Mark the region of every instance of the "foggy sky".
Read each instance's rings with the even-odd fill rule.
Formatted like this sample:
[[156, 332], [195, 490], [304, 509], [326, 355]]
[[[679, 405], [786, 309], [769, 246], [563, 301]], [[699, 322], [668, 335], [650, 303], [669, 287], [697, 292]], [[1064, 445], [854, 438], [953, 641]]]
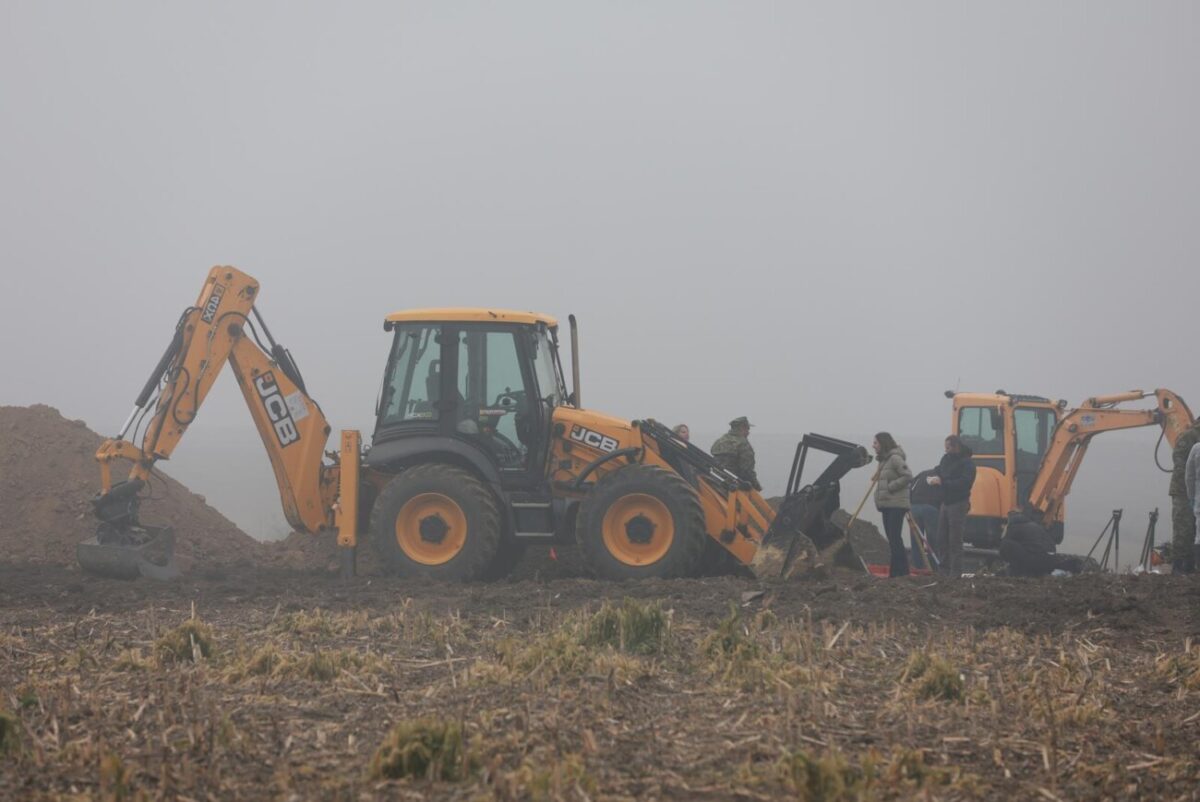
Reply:
[[[626, 417], [653, 416], [715, 433], [734, 415], [748, 415], [765, 432], [932, 436], [949, 430], [947, 388], [1037, 393], [1078, 402], [1089, 395], [1165, 385], [1200, 404], [1195, 355], [1200, 243], [1200, 7], [1193, 3], [404, 3], [6, 3], [0, 9], [0, 230], [9, 300], [0, 319], [0, 404], [48, 403], [112, 435], [212, 264], [234, 264], [262, 281], [261, 310], [276, 337], [290, 347], [333, 426], [369, 429], [388, 342], [380, 324], [386, 312], [415, 306], [489, 305], [580, 316], [586, 406]], [[252, 428], [231, 378], [222, 379], [195, 426]]]

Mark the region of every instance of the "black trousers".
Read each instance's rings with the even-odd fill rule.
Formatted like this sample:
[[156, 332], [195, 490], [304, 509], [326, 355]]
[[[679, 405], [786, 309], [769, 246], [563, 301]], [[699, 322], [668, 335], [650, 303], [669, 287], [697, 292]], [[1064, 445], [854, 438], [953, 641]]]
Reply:
[[883, 519], [884, 528], [890, 548], [890, 577], [904, 576], [909, 574], [909, 564], [902, 534], [903, 526], [908, 510], [904, 508], [881, 508], [880, 512]]

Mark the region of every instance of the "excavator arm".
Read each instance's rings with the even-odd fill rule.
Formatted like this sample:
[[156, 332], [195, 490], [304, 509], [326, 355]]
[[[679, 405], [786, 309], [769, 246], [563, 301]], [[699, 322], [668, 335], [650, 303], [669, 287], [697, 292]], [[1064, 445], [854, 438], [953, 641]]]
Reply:
[[[1169, 444], [1173, 447], [1178, 436], [1194, 423], [1194, 417], [1184, 401], [1171, 390], [1157, 389], [1152, 393], [1136, 390], [1116, 395], [1092, 397], [1063, 417], [1058, 424], [1029, 494], [1029, 504], [1046, 522], [1060, 519], [1064, 501], [1077, 474], [1092, 438], [1103, 432], [1160, 425]], [[1120, 409], [1120, 404], [1138, 401], [1153, 396], [1156, 401], [1155, 409]]]
[[[329, 426], [318, 404], [309, 396], [289, 351], [274, 342], [255, 306], [259, 288], [257, 280], [231, 267], [213, 267], [195, 304], [184, 310], [168, 347], [135, 402], [134, 408], [117, 437], [105, 441], [96, 453], [101, 473], [101, 491], [92, 502], [100, 522], [96, 537], [79, 547], [80, 563], [101, 573], [130, 575], [140, 557], [132, 553], [148, 539], [137, 515], [140, 499], [157, 461], [169, 459], [198, 413], [212, 385], [227, 363], [237, 380], [273, 466], [285, 515], [292, 527], [313, 533], [336, 526], [340, 464], [324, 462]], [[113, 465], [124, 462], [131, 464], [126, 479], [114, 482]], [[87, 546], [108, 547], [90, 551]], [[130, 547], [129, 555], [117, 550]]]

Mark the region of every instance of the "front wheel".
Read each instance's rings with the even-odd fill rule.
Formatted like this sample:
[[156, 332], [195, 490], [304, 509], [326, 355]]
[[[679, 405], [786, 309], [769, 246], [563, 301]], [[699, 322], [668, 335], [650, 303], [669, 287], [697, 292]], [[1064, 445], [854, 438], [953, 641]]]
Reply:
[[602, 478], [580, 504], [576, 528], [576, 535], [587, 566], [599, 576], [610, 579], [681, 577], [695, 574], [703, 553], [705, 534], [703, 513], [694, 489], [673, 471], [650, 465], [631, 465], [615, 471]]
[[476, 476], [461, 468], [439, 463], [430, 463], [406, 469], [384, 487], [372, 508], [369, 531], [373, 546], [390, 573], [406, 577], [426, 577], [464, 581], [482, 578], [496, 556], [501, 536], [500, 511], [494, 495]]

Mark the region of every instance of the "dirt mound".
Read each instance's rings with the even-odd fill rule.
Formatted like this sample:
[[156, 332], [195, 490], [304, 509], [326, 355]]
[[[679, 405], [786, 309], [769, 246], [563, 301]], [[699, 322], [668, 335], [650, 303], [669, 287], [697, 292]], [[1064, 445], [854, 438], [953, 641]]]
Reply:
[[[890, 561], [890, 548], [886, 539], [875, 525], [861, 519], [856, 519], [848, 534], [849, 539], [856, 553], [868, 563], [887, 565]], [[844, 532], [851, 516], [847, 511], [839, 509], [832, 514], [832, 522]]]
[[[37, 562], [74, 566], [76, 544], [94, 534], [96, 524], [89, 501], [99, 488], [99, 469], [93, 455], [104, 439], [80, 421], [67, 420], [53, 407], [38, 405], [27, 407], [0, 406], [0, 561]], [[174, 526], [177, 552], [181, 568], [187, 570], [208, 566], [259, 561], [262, 550], [261, 545], [180, 483], [157, 471], [151, 483], [151, 494], [141, 508], [144, 523]]]

